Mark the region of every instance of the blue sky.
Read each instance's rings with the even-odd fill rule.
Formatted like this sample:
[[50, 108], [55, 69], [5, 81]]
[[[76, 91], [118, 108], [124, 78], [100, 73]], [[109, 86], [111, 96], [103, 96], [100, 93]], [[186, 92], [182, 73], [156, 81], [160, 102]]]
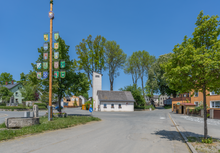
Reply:
[[[163, 54], [169, 53], [177, 43], [181, 43], [186, 34], [189, 38], [194, 30], [197, 17], [200, 11], [203, 10], [205, 15], [220, 15], [219, 11], [220, 1], [214, 0], [152, 0], [93, 0], [54, 0], [54, 9], [55, 17], [53, 26], [55, 31], [59, 31], [61, 36], [70, 47], [69, 55], [71, 59], [77, 59], [75, 47], [84, 38], [91, 34], [94, 38], [98, 35], [104, 36], [108, 40], [115, 40], [120, 46], [123, 51], [129, 56], [135, 51], [142, 50], [146, 50], [152, 55], [158, 57]], [[5, 72], [12, 74], [15, 80], [19, 80], [22, 72], [26, 74], [32, 69], [31, 63], [35, 63], [39, 55], [36, 49], [43, 45], [43, 33], [49, 32], [49, 22], [48, 13], [50, 8], [49, 4], [49, 0], [19, 0], [3, 1], [0, 1], [0, 27], [1, 31], [0, 44], [1, 46], [0, 73]], [[122, 87], [132, 84], [131, 76], [124, 74], [123, 70], [120, 70], [120, 76], [115, 79], [114, 86], [114, 91]], [[109, 78], [106, 71], [103, 75], [103, 90], [110, 90]], [[141, 80], [139, 80], [137, 85], [141, 86]], [[92, 90], [90, 90], [88, 95], [92, 96]], [[144, 79], [146, 83], [147, 78]]]

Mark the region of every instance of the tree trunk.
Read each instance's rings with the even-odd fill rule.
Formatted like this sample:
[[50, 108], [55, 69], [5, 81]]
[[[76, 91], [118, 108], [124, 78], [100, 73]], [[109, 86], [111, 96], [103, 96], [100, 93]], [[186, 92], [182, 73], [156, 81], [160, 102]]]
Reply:
[[207, 139], [208, 130], [207, 127], [207, 115], [206, 100], [206, 87], [207, 86], [203, 85], [203, 100], [204, 114], [204, 139]]
[[110, 80], [110, 90], [113, 91], [113, 81]]
[[145, 100], [144, 86], [143, 75], [141, 78], [142, 84], [142, 86], [143, 96]]

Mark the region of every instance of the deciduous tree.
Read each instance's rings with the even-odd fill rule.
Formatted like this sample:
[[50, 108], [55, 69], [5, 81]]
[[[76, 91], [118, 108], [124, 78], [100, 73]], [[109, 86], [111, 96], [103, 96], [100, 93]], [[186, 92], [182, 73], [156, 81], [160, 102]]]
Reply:
[[192, 91], [199, 91], [203, 93], [204, 118], [204, 138], [207, 139], [208, 130], [207, 129], [207, 118], [206, 95], [207, 97], [206, 91], [215, 91], [218, 95], [220, 92], [220, 86], [219, 88], [220, 80], [220, 42], [218, 39], [219, 33], [220, 35], [220, 30], [219, 26], [220, 22], [217, 15], [215, 16], [203, 15], [203, 11], [201, 11], [197, 18], [196, 24], [195, 22], [196, 27], [192, 35], [194, 37], [190, 38], [184, 37], [184, 41], [180, 44], [178, 44], [174, 47], [172, 57], [167, 64], [164, 64], [163, 67], [165, 71], [165, 76], [170, 88], [174, 90], [178, 90], [182, 93]]
[[13, 77], [10, 73], [4, 72], [5, 73], [1, 73], [0, 78], [0, 83], [1, 85], [5, 85], [7, 83], [5, 82], [11, 83], [11, 82], [13, 79]]
[[78, 43], [80, 44], [76, 46], [76, 52], [78, 56], [79, 60], [78, 59], [77, 63], [79, 67], [79, 70], [83, 70], [85, 71], [90, 82], [91, 88], [92, 86], [92, 75], [93, 71], [100, 73], [105, 69], [104, 64], [104, 59], [105, 45], [106, 39], [100, 35], [95, 38], [95, 40], [92, 40], [92, 36], [90, 34], [85, 41], [85, 39], [82, 39], [82, 42]]
[[120, 47], [115, 41], [107, 41], [105, 47], [105, 53], [104, 55], [106, 67], [108, 69], [109, 73], [108, 72], [110, 83], [110, 90], [113, 91], [113, 87], [114, 79], [115, 77], [119, 76], [119, 74], [118, 70], [123, 67], [126, 60], [126, 56], [127, 56]]

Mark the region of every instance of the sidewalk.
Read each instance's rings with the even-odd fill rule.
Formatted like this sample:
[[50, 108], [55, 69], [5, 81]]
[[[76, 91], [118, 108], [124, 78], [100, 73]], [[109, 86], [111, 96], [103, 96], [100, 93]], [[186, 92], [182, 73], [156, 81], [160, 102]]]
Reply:
[[[188, 137], [203, 137], [204, 131], [204, 122], [203, 118], [199, 117], [188, 116], [186, 115], [181, 114], [177, 114], [170, 112], [170, 114], [172, 117], [176, 122], [179, 128], [183, 131], [187, 138]], [[207, 119], [208, 131], [208, 135], [214, 138], [216, 138], [220, 139], [220, 120], [214, 119]]]

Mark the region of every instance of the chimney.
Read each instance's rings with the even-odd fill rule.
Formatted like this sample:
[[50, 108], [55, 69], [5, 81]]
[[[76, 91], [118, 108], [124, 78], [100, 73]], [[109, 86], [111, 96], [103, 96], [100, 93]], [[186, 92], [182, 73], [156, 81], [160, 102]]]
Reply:
[[8, 82], [6, 80], [6, 85], [8, 85]]
[[14, 83], [13, 79], [11, 82], [12, 86]]

